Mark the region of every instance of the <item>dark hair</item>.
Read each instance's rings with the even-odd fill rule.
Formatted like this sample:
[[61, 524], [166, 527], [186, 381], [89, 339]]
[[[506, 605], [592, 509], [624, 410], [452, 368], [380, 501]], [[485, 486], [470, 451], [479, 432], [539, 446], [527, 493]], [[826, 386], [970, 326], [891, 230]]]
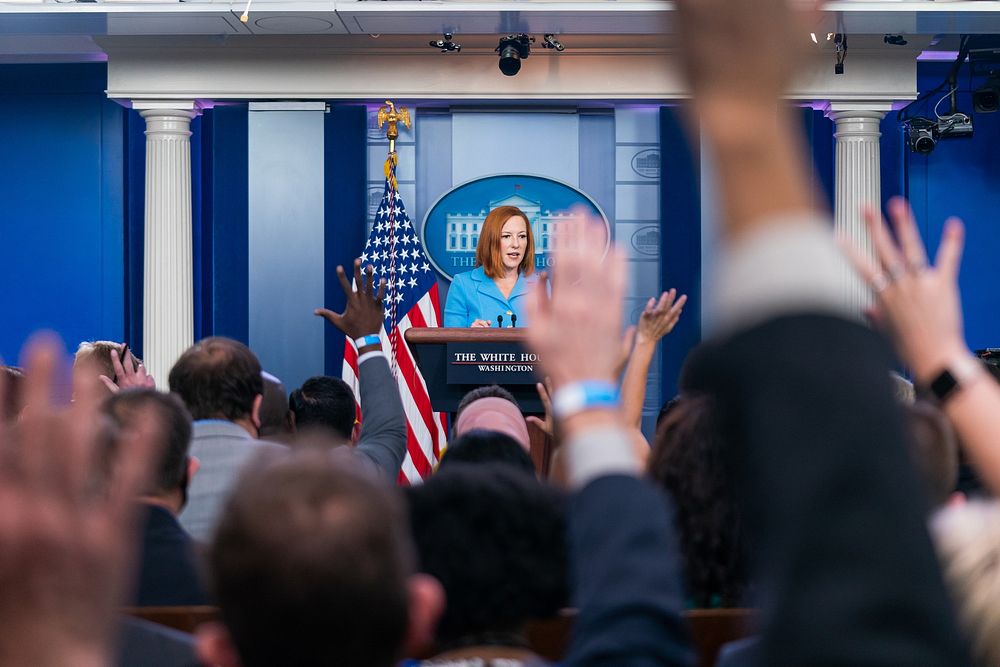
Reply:
[[293, 391], [289, 398], [290, 409], [295, 416], [296, 429], [300, 430], [311, 427], [322, 427], [330, 430], [342, 438], [350, 439], [356, 418], [356, 403], [354, 393], [347, 383], [339, 378], [328, 376], [315, 376], [305, 381], [301, 387]]
[[491, 468], [468, 464], [454, 464], [422, 485], [408, 490], [412, 528], [420, 560], [420, 570], [437, 578], [446, 590], [447, 605], [436, 632], [439, 648], [457, 640], [491, 632], [517, 632], [528, 619], [551, 617], [568, 601], [566, 533], [563, 498], [556, 490], [506, 466]]
[[512, 403], [520, 409], [518, 402], [510, 391], [496, 384], [477, 387], [471, 390], [463, 396], [458, 406], [453, 423], [457, 423], [458, 417], [467, 406], [474, 401], [482, 398], [493, 397], [501, 398]]
[[681, 398], [665, 416], [655, 438], [648, 462], [648, 470], [651, 477], [672, 496], [676, 510], [676, 524], [679, 532], [687, 590], [695, 607], [733, 606], [740, 603], [746, 584], [746, 570], [742, 551], [741, 518], [724, 458], [724, 442], [717, 419], [714, 401], [707, 396], [691, 395]]
[[208, 553], [210, 573], [223, 620], [245, 667], [281, 665], [285, 667], [340, 664], [356, 667], [391, 667], [400, 657], [408, 622], [408, 578], [413, 571], [413, 549], [406, 530], [405, 515], [395, 490], [335, 464], [324, 451], [303, 450], [284, 457], [251, 465], [236, 487], [225, 508]]
[[209, 337], [196, 343], [182, 354], [169, 373], [169, 386], [171, 391], [179, 395], [191, 412], [193, 419], [218, 419], [235, 420], [251, 415], [255, 398], [263, 393], [263, 382], [260, 363], [255, 355], [243, 343], [223, 337]]
[[22, 386], [24, 378], [23, 372], [19, 367], [0, 365], [0, 373], [3, 382], [5, 399], [4, 404], [0, 406], [0, 423], [7, 422], [13, 422], [17, 420], [23, 408], [22, 399]]
[[290, 432], [288, 418], [289, 404], [283, 383], [277, 378], [265, 372], [262, 372], [263, 388], [263, 398], [260, 410], [260, 420], [259, 437], [288, 435]]
[[145, 418], [147, 408], [155, 411], [159, 421], [157, 431], [159, 438], [156, 449], [159, 454], [159, 463], [150, 482], [149, 493], [154, 495], [171, 492], [184, 486], [186, 481], [192, 432], [192, 422], [190, 414], [178, 397], [151, 389], [132, 389], [109, 396], [105, 401], [103, 407], [105, 413], [119, 429], [125, 429], [135, 425], [137, 421]]
[[681, 395], [677, 395], [664, 403], [661, 407], [658, 413], [655, 424], [657, 431], [666, 418], [681, 402]]
[[530, 456], [518, 442], [508, 435], [494, 431], [482, 429], [473, 429], [452, 440], [441, 459], [438, 470], [459, 463], [474, 464], [472, 463], [499, 464], [510, 466], [534, 476], [536, 471]]
[[903, 409], [911, 435], [912, 457], [931, 508], [937, 508], [945, 504], [957, 486], [959, 471], [958, 448], [954, 431], [942, 412], [934, 406], [922, 400], [911, 404], [903, 404]]

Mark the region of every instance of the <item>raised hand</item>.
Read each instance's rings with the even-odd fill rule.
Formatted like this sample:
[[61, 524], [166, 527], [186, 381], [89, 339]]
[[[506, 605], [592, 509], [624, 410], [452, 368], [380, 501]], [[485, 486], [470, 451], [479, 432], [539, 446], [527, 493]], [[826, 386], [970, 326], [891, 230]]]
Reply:
[[961, 307], [958, 288], [958, 276], [963, 246], [964, 228], [960, 220], [952, 218], [947, 221], [934, 265], [930, 265], [910, 207], [903, 198], [893, 198], [888, 205], [889, 218], [899, 241], [895, 242], [890, 236], [879, 214], [869, 208], [865, 216], [877, 256], [877, 262], [873, 262], [849, 246], [851, 260], [874, 292], [877, 300], [877, 320], [884, 324], [903, 358], [919, 382], [926, 383], [955, 359], [969, 354], [964, 340]]
[[557, 285], [551, 300], [547, 294], [544, 276], [537, 282], [528, 305], [532, 324], [528, 331], [528, 344], [541, 358], [545, 370], [556, 390], [567, 383], [593, 380], [616, 383], [620, 351], [616, 342], [621, 336], [621, 312], [626, 278], [624, 261], [619, 251], [613, 247], [605, 257], [606, 231], [602, 226], [591, 222], [583, 222], [571, 234], [572, 242], [567, 244], [560, 236], [566, 226], [560, 225], [556, 232], [556, 263], [552, 273]]
[[631, 359], [636, 341], [637, 331], [637, 326], [629, 326], [625, 331], [621, 338], [618, 362], [616, 366], [616, 372], [615, 377], [620, 377], [625, 370]]
[[[75, 402], [65, 410], [52, 406], [55, 381], [62, 357], [62, 347], [51, 339], [32, 342], [26, 363], [25, 396], [30, 405], [15, 430], [0, 426], [0, 599], [0, 659], [6, 664], [43, 665], [109, 665], [116, 612], [123, 603], [137, 540], [134, 530], [135, 498], [144, 486], [153, 458], [150, 433], [156, 417], [143, 420], [139, 431], [121, 434], [111, 463], [98, 412], [102, 392], [96, 378], [77, 388]], [[113, 470], [113, 479], [109, 485], [104, 471]]]
[[353, 339], [372, 334], [378, 335], [382, 329], [385, 316], [383, 303], [386, 289], [385, 279], [380, 279], [377, 294], [374, 288], [373, 268], [369, 266], [362, 277], [361, 262], [358, 258], [354, 263], [354, 280], [358, 290], [352, 289], [342, 266], [337, 266], [337, 275], [347, 300], [345, 310], [342, 314], [335, 313], [325, 308], [316, 309], [313, 314], [321, 316], [348, 336]]
[[636, 337], [636, 344], [656, 343], [673, 329], [679, 319], [687, 299], [687, 295], [681, 295], [678, 299], [676, 289], [672, 289], [663, 293], [658, 300], [650, 298], [639, 320]]
[[810, 45], [809, 33], [815, 30], [819, 18], [817, 1], [793, 2], [786, 0], [676, 0], [679, 43], [684, 73], [698, 103], [709, 102], [718, 97], [758, 100], [771, 106], [785, 93], [799, 60], [794, 55]]
[[544, 410], [544, 420], [534, 415], [526, 417], [526, 421], [536, 426], [550, 437], [554, 437], [554, 425], [551, 401], [551, 382], [549, 378], [546, 378], [544, 383], [540, 382], [536, 384], [536, 390], [542, 403]]
[[100, 381], [113, 393], [118, 393], [121, 389], [142, 388], [155, 388], [155, 380], [146, 370], [142, 363], [137, 364], [134, 356], [129, 350], [126, 354], [126, 359], [124, 365], [117, 350], [111, 350], [110, 355], [116, 378], [112, 379], [104, 375], [99, 376]]

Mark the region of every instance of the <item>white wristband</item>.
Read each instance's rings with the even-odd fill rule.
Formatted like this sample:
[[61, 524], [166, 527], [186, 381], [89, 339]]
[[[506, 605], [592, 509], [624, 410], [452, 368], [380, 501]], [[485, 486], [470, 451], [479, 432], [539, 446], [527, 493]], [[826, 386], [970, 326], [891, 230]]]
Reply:
[[368, 345], [374, 345], [382, 343], [379, 334], [370, 334], [354, 339], [355, 344], [359, 349]]

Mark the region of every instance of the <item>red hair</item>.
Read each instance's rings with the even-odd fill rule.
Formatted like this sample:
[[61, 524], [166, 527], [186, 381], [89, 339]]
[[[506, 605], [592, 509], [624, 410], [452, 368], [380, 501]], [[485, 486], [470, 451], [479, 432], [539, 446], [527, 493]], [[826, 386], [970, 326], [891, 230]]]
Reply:
[[512, 206], [501, 206], [491, 211], [487, 216], [481, 230], [476, 250], [476, 266], [483, 266], [486, 275], [492, 278], [500, 278], [504, 272], [503, 259], [501, 255], [500, 244], [502, 229], [506, 222], [513, 217], [521, 217], [525, 222], [527, 238], [524, 254], [518, 268], [519, 274], [530, 275], [534, 272], [534, 245], [530, 222], [526, 214], [519, 208]]

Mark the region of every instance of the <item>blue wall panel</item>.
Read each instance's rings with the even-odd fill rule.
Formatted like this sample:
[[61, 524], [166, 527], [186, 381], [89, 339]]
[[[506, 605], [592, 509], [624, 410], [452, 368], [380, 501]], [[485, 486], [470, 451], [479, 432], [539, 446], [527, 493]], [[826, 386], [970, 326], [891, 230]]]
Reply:
[[677, 107], [663, 107], [660, 111], [660, 133], [662, 164], [661, 193], [662, 285], [678, 289], [678, 294], [689, 295], [682, 316], [662, 347], [662, 398], [667, 400], [676, 394], [678, 377], [688, 352], [701, 341], [701, 283], [702, 223], [700, 171], [700, 151], [691, 149], [687, 138], [686, 127]]
[[121, 339], [124, 333], [123, 196], [123, 110], [105, 98], [106, 70], [104, 63], [79, 65], [13, 65], [0, 67], [0, 198], [0, 238], [6, 258], [0, 265], [0, 311], [5, 314], [0, 330], [0, 357], [14, 361], [27, 335], [40, 328], [49, 328], [60, 334], [72, 349], [80, 340], [102, 338]]
[[[973, 348], [1000, 346], [1000, 292], [998, 285], [1000, 258], [1000, 236], [997, 232], [1000, 203], [1000, 114], [974, 114], [974, 138], [941, 141], [929, 156], [905, 153], [905, 166], [907, 189], [930, 252], [936, 252], [945, 219], [952, 215], [961, 217], [967, 225], [967, 238], [960, 279], [967, 342]], [[921, 90], [929, 90], [939, 85], [949, 66], [929, 62], [919, 67], [919, 85]], [[970, 90], [982, 83], [980, 78], [971, 79], [965, 69], [959, 79], [959, 110], [972, 113]], [[932, 109], [939, 96], [935, 95], [928, 103], [915, 110], [917, 115], [933, 115]], [[942, 111], [947, 108], [947, 101], [942, 104]]]
[[[346, 304], [346, 299], [336, 274], [336, 265], [342, 265], [350, 273], [353, 260], [361, 255], [366, 239], [366, 218], [368, 209], [367, 180], [367, 109], [363, 106], [332, 106], [325, 118], [324, 131], [324, 168], [325, 190], [324, 213], [325, 273], [324, 285], [326, 307], [341, 313]], [[341, 376], [345, 338], [334, 326], [325, 325], [324, 341], [325, 359], [324, 373], [337, 377]]]
[[203, 196], [201, 204], [202, 223], [200, 232], [195, 235], [196, 255], [199, 259], [198, 269], [201, 273], [203, 324], [197, 336], [217, 335], [226, 336], [247, 343], [249, 338], [248, 327], [249, 300], [248, 281], [249, 262], [248, 239], [248, 111], [246, 105], [216, 106], [205, 113], [202, 120]]

